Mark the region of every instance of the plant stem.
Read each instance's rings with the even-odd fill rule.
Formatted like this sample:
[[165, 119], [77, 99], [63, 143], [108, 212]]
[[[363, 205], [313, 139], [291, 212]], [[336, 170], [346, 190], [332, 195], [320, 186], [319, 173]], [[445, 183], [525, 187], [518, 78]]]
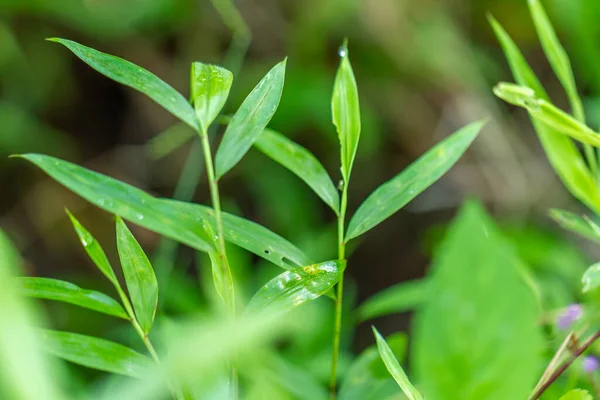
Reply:
[[530, 400], [534, 400], [538, 399], [549, 386], [560, 377], [561, 374], [583, 353], [600, 337], [600, 331], [598, 331], [593, 335], [584, 343], [574, 351], [570, 358], [557, 369], [548, 379], [531, 397], [530, 395]]
[[[335, 311], [334, 333], [332, 359], [330, 382], [330, 399], [333, 400], [336, 398], [336, 393], [337, 371], [341, 336], [343, 301], [344, 270], [342, 272], [337, 287], [337, 291]], [[347, 205], [347, 183], [344, 183], [342, 194], [340, 212], [338, 216], [338, 259], [341, 261], [345, 261], [345, 244], [344, 233], [345, 217]]]

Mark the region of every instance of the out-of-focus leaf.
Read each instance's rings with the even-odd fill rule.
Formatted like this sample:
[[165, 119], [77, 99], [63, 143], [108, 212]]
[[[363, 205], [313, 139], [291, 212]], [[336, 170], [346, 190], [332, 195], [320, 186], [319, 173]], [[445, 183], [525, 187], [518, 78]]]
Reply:
[[377, 343], [379, 353], [387, 369], [409, 400], [418, 400], [423, 399], [421, 395], [412, 384], [385, 340], [380, 334], [375, 327], [372, 327]]
[[600, 263], [595, 263], [587, 269], [584, 273], [582, 277], [582, 282], [583, 286], [582, 290], [584, 293], [595, 289], [600, 286]]
[[40, 334], [45, 350], [54, 355], [74, 363], [98, 370], [139, 378], [144, 377], [152, 363], [151, 359], [123, 345], [106, 340], [76, 333], [48, 330], [40, 330]]
[[240, 161], [268, 124], [277, 109], [283, 89], [285, 75], [286, 59], [273, 67], [258, 84], [243, 102], [238, 110], [231, 119], [227, 127], [215, 157], [215, 167], [217, 179], [221, 177]]
[[107, 257], [102, 247], [85, 227], [71, 214], [69, 210], [66, 211], [78, 236], [86, 252], [97, 267], [109, 280], [116, 287], [121, 287]]
[[293, 398], [300, 400], [325, 400], [329, 397], [326, 390], [310, 371], [305, 370], [293, 364], [284, 358], [272, 353], [268, 359], [274, 381], [278, 382], [281, 386], [285, 388], [294, 396]]
[[169, 155], [196, 136], [196, 132], [184, 123], [177, 123], [159, 134], [152, 137], [145, 145], [146, 151], [149, 157], [154, 160], [158, 160]]
[[143, 250], [123, 220], [119, 216], [116, 220], [117, 244], [119, 256], [128, 290], [138, 322], [146, 335], [150, 332], [153, 322], [158, 302], [158, 283], [151, 264]]
[[[600, 195], [598, 191], [596, 180], [590, 172], [582, 156], [571, 139], [543, 123], [532, 118], [532, 122], [547, 156], [553, 168], [565, 186], [574, 196], [596, 212], [600, 212]], [[490, 15], [489, 20], [503, 49], [516, 82], [520, 85], [533, 89], [537, 97], [548, 101], [549, 99], [544, 89], [514, 42], [498, 22]]]
[[561, 396], [559, 400], [594, 400], [592, 395], [587, 391], [582, 389], [574, 389]]
[[248, 311], [257, 312], [268, 310], [276, 310], [281, 312], [285, 312], [297, 307], [326, 293], [338, 282], [345, 267], [345, 261], [329, 261], [294, 269], [283, 273], [274, 278], [263, 286], [254, 296], [250, 301], [247, 307]]
[[341, 170], [346, 184], [348, 184], [360, 137], [361, 125], [359, 100], [358, 91], [354, 74], [349, 59], [347, 44], [345, 41], [339, 51], [341, 59], [335, 78], [332, 99], [332, 114], [333, 122], [336, 127], [340, 143], [341, 151]]
[[7, 236], [0, 229], [0, 357], [2, 364], [0, 371], [0, 397], [7, 399], [34, 400], [44, 399], [53, 400], [61, 400], [69, 398], [58, 388], [56, 377], [56, 369], [51, 360], [47, 360], [42, 350], [43, 345], [38, 339], [33, 326], [40, 323], [40, 318], [26, 298], [19, 295], [15, 277], [21, 263], [20, 257]]
[[426, 398], [495, 399], [509, 399], [526, 398], [537, 379], [543, 360], [543, 336], [538, 323], [541, 311], [536, 298], [524, 274], [524, 267], [515, 250], [500, 234], [494, 224], [478, 203], [468, 202], [461, 210], [434, 258], [429, 280], [429, 298], [416, 315], [414, 325], [413, 370]]
[[378, 187], [360, 206], [350, 221], [345, 241], [347, 241], [360, 235], [372, 228], [396, 212], [430, 186], [451, 168], [458, 160], [477, 136], [484, 124], [483, 120], [465, 126], [433, 147], [403, 171], [387, 182]]
[[[54, 179], [93, 204], [111, 213], [133, 222], [141, 226], [205, 252], [213, 251], [212, 239], [207, 236], [202, 221], [207, 220], [215, 227], [214, 211], [209, 207], [166, 199], [158, 199], [137, 188], [106, 176], [65, 161], [48, 156], [33, 154], [21, 155], [43, 170]], [[294, 268], [290, 263], [294, 263], [299, 266], [311, 264], [311, 260], [298, 248], [286, 240], [258, 224], [224, 212], [223, 219], [225, 239], [286, 269]]]
[[155, 101], [164, 108], [193, 128], [199, 131], [199, 124], [193, 108], [181, 94], [155, 75], [148, 71], [130, 62], [115, 56], [110, 55], [82, 45], [70, 40], [59, 38], [52, 38], [48, 40], [62, 44], [74, 53], [79, 58], [97, 71], [111, 79], [141, 92]]
[[549, 213], [550, 217], [556, 221], [563, 228], [578, 234], [586, 238], [600, 243], [600, 227], [593, 220], [586, 216], [582, 217], [567, 211], [556, 209], [551, 209]]
[[199, 120], [202, 131], [206, 132], [217, 116], [223, 107], [228, 97], [233, 79], [233, 74], [228, 70], [219, 66], [206, 64], [198, 62], [193, 62], [191, 69], [191, 92], [192, 102]]
[[128, 320], [129, 318], [124, 309], [117, 301], [101, 292], [83, 289], [72, 283], [60, 280], [48, 278], [26, 277], [19, 277], [15, 282], [23, 295], [35, 298], [65, 302]]
[[254, 143], [255, 147], [272, 159], [292, 172], [301, 179], [328, 205], [333, 209], [337, 215], [339, 212], [339, 194], [328, 173], [316, 157], [311, 152], [279, 133], [269, 129], [265, 129]]
[[359, 321], [363, 321], [381, 316], [408, 311], [420, 306], [426, 299], [428, 287], [428, 282], [425, 279], [403, 282], [385, 289], [366, 300], [361, 304], [357, 311]]

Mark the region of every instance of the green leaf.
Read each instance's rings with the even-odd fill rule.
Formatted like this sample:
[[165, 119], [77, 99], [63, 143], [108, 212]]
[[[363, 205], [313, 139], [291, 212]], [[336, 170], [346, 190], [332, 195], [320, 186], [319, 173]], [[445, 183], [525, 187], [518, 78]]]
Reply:
[[258, 84], [247, 97], [232, 118], [227, 127], [215, 157], [215, 165], [217, 180], [221, 177], [238, 163], [266, 127], [277, 109], [281, 96], [284, 84], [286, 59], [273, 67]]
[[398, 175], [380, 186], [362, 203], [350, 221], [346, 238], [346, 242], [364, 233], [386, 219], [399, 210], [430, 186], [449, 170], [458, 160], [477, 136], [485, 122], [480, 121], [465, 126], [433, 147]]
[[335, 78], [332, 99], [332, 115], [333, 123], [336, 127], [340, 143], [341, 153], [341, 171], [345, 182], [348, 184], [360, 137], [361, 125], [359, 99], [357, 86], [353, 71], [349, 60], [347, 42], [344, 42], [339, 51], [341, 59]]
[[137, 319], [146, 335], [150, 332], [153, 322], [158, 302], [158, 283], [151, 264], [143, 250], [123, 220], [119, 216], [116, 220], [117, 244], [119, 256], [128, 290]]
[[600, 227], [593, 220], [586, 216], [582, 217], [567, 211], [556, 209], [551, 209], [549, 213], [551, 218], [552, 218], [563, 228], [578, 234], [586, 238], [600, 243]]
[[537, 33], [545, 53], [555, 73], [566, 92], [575, 116], [579, 121], [584, 122], [584, 110], [581, 100], [578, 96], [573, 72], [569, 58], [565, 50], [561, 44], [544, 9], [540, 0], [529, 0], [528, 3]]
[[16, 276], [20, 271], [21, 260], [16, 250], [10, 240], [4, 232], [0, 229], [0, 313], [1, 317], [0, 330], [0, 357], [2, 365], [0, 369], [0, 398], [7, 399], [32, 400], [46, 399], [51, 400], [63, 400], [68, 398], [60, 390], [58, 382], [60, 366], [47, 357], [33, 327], [40, 324], [43, 317], [28, 299], [20, 295], [16, 282]]
[[361, 304], [357, 311], [359, 321], [364, 321], [378, 317], [391, 314], [404, 312], [412, 310], [426, 301], [428, 282], [424, 279], [411, 281], [403, 282], [385, 289], [366, 300]]
[[600, 286], [600, 263], [595, 263], [587, 269], [584, 273], [582, 277], [582, 286], [583, 284], [582, 291], [585, 293], [594, 290]]
[[279, 275], [264, 285], [254, 296], [250, 301], [247, 308], [248, 312], [258, 312], [268, 310], [275, 310], [283, 312], [289, 311], [309, 301], [317, 298], [325, 294], [338, 282], [345, 267], [345, 261], [335, 260], [311, 265], [287, 271]]
[[[571, 139], [543, 123], [532, 118], [532, 122], [546, 154], [553, 168], [565, 186], [572, 194], [572, 195], [597, 212], [600, 212], [600, 198], [595, 179], [590, 172], [581, 154]], [[490, 15], [489, 20], [503, 49], [516, 82], [520, 85], [533, 89], [537, 98], [548, 101], [549, 99], [544, 89], [514, 42], [498, 22]]]
[[479, 204], [470, 201], [460, 211], [439, 248], [429, 273], [429, 295], [427, 301], [415, 316], [412, 355], [415, 378], [422, 386], [425, 398], [459, 398], [463, 400], [488, 399], [512, 399], [527, 398], [538, 377], [543, 361], [544, 338], [538, 322], [541, 312], [536, 296], [529, 283], [523, 264], [512, 245], [503, 238], [496, 227]]
[[269, 129], [265, 129], [260, 135], [254, 144], [255, 147], [272, 159], [292, 172], [301, 179], [328, 205], [333, 209], [336, 214], [339, 214], [339, 194], [328, 173], [316, 157], [306, 149], [279, 133]]
[[200, 127], [193, 108], [182, 95], [155, 75], [148, 71], [128, 61], [96, 50], [82, 45], [70, 40], [59, 38], [52, 38], [48, 40], [62, 44], [88, 65], [102, 74], [115, 81], [139, 91], [151, 98], [164, 108], [193, 128], [198, 131]]
[[152, 363], [151, 359], [123, 345], [106, 340], [76, 333], [49, 330], [43, 329], [40, 333], [46, 351], [53, 355], [83, 366], [103, 371], [139, 378], [144, 377]]
[[193, 62], [191, 69], [191, 95], [193, 104], [200, 123], [201, 131], [206, 132], [208, 128], [214, 121], [223, 107], [228, 97], [233, 79], [233, 74], [228, 70], [218, 66], [205, 64], [198, 62]]
[[414, 388], [403, 369], [385, 340], [380, 334], [374, 326], [372, 327], [377, 343], [379, 353], [389, 372], [396, 381], [409, 400], [418, 400], [422, 399], [421, 394]]
[[42, 299], [65, 302], [124, 319], [130, 319], [123, 308], [117, 301], [101, 292], [83, 289], [69, 282], [55, 279], [30, 277], [19, 277], [16, 281], [21, 293], [25, 296]]
[[116, 287], [121, 287], [107, 257], [102, 247], [85, 227], [72, 215], [68, 209], [65, 209], [79, 238], [87, 254], [97, 267], [108, 279]]
[[[202, 251], [209, 252], [214, 250], [212, 239], [207, 236], [202, 221], [206, 220], [216, 227], [212, 208], [199, 205], [166, 199], [158, 199], [137, 188], [114, 179], [62, 160], [48, 156], [33, 154], [19, 156], [27, 159], [60, 183], [98, 207], [148, 229]], [[293, 268], [292, 262], [299, 266], [311, 264], [311, 260], [300, 250], [286, 240], [258, 224], [230, 214], [223, 213], [225, 239], [285, 269]]]
[[587, 391], [582, 389], [574, 389], [561, 396], [559, 400], [594, 400], [592, 395]]
[[217, 249], [218, 247], [218, 237], [212, 226], [209, 222], [204, 220], [203, 223], [208, 236], [213, 238], [215, 249], [209, 253], [214, 285], [217, 293], [223, 302], [227, 305], [229, 310], [233, 309], [235, 306], [234, 290], [233, 279], [230, 266], [226, 254], [221, 255]]

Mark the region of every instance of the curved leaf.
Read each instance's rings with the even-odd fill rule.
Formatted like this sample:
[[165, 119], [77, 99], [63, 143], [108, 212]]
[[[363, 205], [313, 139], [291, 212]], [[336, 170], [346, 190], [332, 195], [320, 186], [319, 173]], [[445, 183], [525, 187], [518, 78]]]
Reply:
[[240, 161], [268, 124], [277, 109], [281, 96], [284, 84], [286, 59], [273, 67], [258, 84], [247, 97], [232, 118], [227, 127], [215, 157], [215, 167], [217, 180], [221, 177]]
[[99, 370], [139, 378], [143, 378], [148, 369], [152, 364], [151, 359], [123, 345], [103, 339], [74, 333], [44, 329], [40, 331], [45, 350], [56, 356], [77, 364]]
[[198, 131], [200, 127], [193, 108], [181, 94], [155, 75], [141, 67], [121, 58], [104, 53], [70, 40], [59, 38], [51, 38], [47, 40], [62, 44], [88, 65], [97, 71], [115, 81], [139, 91], [151, 98], [164, 108], [193, 128]]
[[[36, 154], [28, 154], [20, 156], [32, 162], [60, 183], [98, 207], [148, 229], [183, 243], [201, 251], [210, 252], [214, 250], [212, 239], [207, 236], [202, 221], [207, 219], [215, 228], [215, 221], [212, 209], [205, 206], [166, 199], [158, 199], [137, 188], [101, 174], [53, 157]], [[300, 266], [310, 264], [311, 260], [298, 248], [286, 240], [258, 224], [234, 215], [223, 213], [223, 220], [225, 239], [285, 269], [293, 268], [290, 262]]]
[[345, 241], [347, 241], [360, 235], [372, 228], [396, 212], [430, 186], [449, 170], [458, 160], [477, 136], [485, 122], [479, 121], [465, 126], [433, 147], [398, 175], [380, 186], [362, 203], [350, 221]]
[[22, 294], [29, 297], [63, 302], [72, 304], [124, 319], [130, 319], [123, 308], [117, 301], [103, 293], [91, 290], [85, 290], [72, 283], [60, 280], [48, 278], [30, 277], [20, 277], [15, 280]]
[[247, 312], [260, 312], [269, 309], [275, 309], [276, 311], [287, 312], [309, 301], [317, 298], [325, 294], [338, 282], [345, 267], [345, 261], [341, 261], [337, 260], [306, 266], [282, 273], [264, 285], [253, 297], [250, 301], [247, 308]]
[[428, 282], [424, 279], [399, 283], [384, 290], [374, 295], [363, 302], [357, 310], [359, 321], [363, 321], [381, 316], [408, 311], [414, 309], [425, 301], [428, 293]]
[[143, 250], [123, 220], [118, 216], [116, 220], [117, 242], [117, 246], [120, 260], [129, 294], [134, 308], [137, 319], [146, 335], [150, 332], [153, 322], [158, 302], [158, 283], [151, 264]]
[[551, 209], [549, 213], [551, 218], [555, 220], [562, 228], [578, 234], [588, 239], [600, 243], [600, 227], [593, 220], [586, 216], [582, 217], [567, 211], [556, 209]]
[[360, 112], [358, 91], [353, 71], [349, 60], [347, 44], [346, 41], [339, 50], [341, 60], [335, 78], [332, 99], [332, 113], [333, 123], [336, 127], [341, 147], [341, 170], [346, 184], [348, 184], [352, 167], [358, 146], [361, 128]]
[[584, 273], [582, 277], [582, 283], [583, 285], [582, 290], [584, 293], [596, 289], [600, 286], [600, 263], [595, 263], [587, 269]]
[[339, 214], [339, 194], [328, 173], [316, 157], [306, 149], [279, 133], [269, 129], [265, 129], [254, 143], [254, 146], [266, 155], [278, 163], [292, 172], [301, 179], [328, 205], [333, 209], [336, 214]]
[[193, 104], [201, 126], [201, 131], [206, 132], [223, 107], [228, 97], [233, 79], [233, 74], [228, 70], [218, 66], [206, 64], [198, 62], [193, 62], [191, 70], [191, 95]]

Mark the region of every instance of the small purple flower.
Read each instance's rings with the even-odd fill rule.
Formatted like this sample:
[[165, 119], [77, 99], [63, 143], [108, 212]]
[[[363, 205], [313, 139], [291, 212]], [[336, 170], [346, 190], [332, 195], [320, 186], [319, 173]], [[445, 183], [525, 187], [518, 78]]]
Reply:
[[578, 320], [583, 314], [583, 309], [581, 305], [576, 303], [568, 306], [563, 311], [558, 317], [556, 322], [559, 329], [562, 330], [568, 330], [574, 322]]
[[583, 368], [586, 373], [592, 373], [597, 370], [600, 366], [600, 361], [594, 356], [587, 356], [583, 358], [582, 363]]

